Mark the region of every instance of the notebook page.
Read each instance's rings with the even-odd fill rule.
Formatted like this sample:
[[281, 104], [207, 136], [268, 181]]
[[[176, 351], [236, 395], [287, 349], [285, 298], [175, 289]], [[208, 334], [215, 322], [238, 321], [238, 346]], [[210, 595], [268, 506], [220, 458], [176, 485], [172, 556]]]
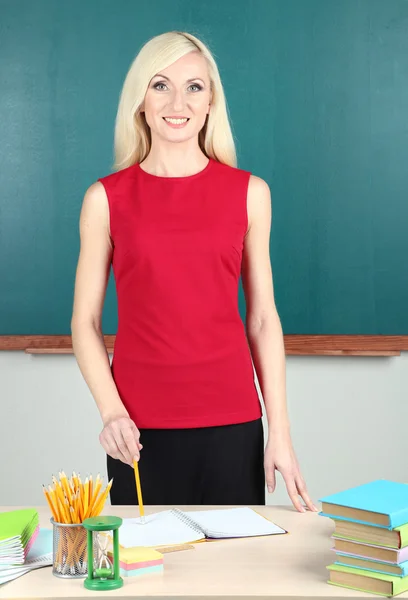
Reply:
[[145, 523], [141, 524], [141, 518], [124, 518], [119, 531], [119, 544], [126, 548], [137, 546], [157, 547], [167, 545], [175, 545], [194, 542], [205, 538], [204, 534], [196, 530], [194, 525], [190, 525], [179, 518], [172, 509], [145, 516]]
[[281, 534], [287, 533], [284, 529], [271, 522], [247, 506], [229, 509], [220, 509], [200, 511], [184, 511], [184, 514], [191, 518], [209, 538], [249, 537], [254, 536]]

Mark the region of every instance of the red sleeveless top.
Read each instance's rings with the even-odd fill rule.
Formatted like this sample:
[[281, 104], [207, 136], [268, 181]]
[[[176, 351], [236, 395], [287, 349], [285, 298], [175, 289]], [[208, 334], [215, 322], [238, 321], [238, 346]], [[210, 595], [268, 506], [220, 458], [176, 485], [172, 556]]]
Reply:
[[247, 191], [250, 172], [229, 166], [210, 158], [206, 167], [196, 174], [182, 177], [164, 177], [146, 173], [138, 163], [99, 179], [106, 191], [109, 205], [111, 235], [114, 248], [112, 263], [118, 302], [118, 326], [111, 369], [114, 380], [123, 403], [138, 428], [189, 428], [239, 423], [254, 420], [262, 415], [246, 333], [238, 308], [238, 290], [244, 237], [247, 230]]

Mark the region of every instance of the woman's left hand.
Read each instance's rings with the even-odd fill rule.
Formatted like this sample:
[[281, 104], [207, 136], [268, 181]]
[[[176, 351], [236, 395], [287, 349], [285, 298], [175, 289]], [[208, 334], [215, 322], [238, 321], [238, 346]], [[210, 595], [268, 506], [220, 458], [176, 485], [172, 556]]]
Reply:
[[285, 482], [288, 494], [295, 508], [300, 512], [305, 512], [305, 508], [302, 505], [299, 496], [303, 499], [307, 507], [314, 512], [319, 510], [313, 503], [308, 494], [305, 482], [301, 473], [289, 433], [286, 432], [270, 434], [265, 450], [264, 457], [264, 462], [265, 476], [268, 492], [272, 493], [275, 489], [276, 485], [275, 470], [280, 472]]

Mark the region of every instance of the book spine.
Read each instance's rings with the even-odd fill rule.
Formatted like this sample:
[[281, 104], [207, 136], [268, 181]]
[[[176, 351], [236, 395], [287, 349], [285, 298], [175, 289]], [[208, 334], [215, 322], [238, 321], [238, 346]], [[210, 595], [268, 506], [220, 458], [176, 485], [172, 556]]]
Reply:
[[367, 521], [357, 519], [342, 517], [337, 515], [333, 515], [329, 513], [319, 512], [318, 515], [321, 516], [330, 518], [334, 521], [338, 521], [355, 523], [365, 525], [367, 525], [381, 529], [385, 529], [390, 530], [394, 528], [389, 525], [385, 525], [377, 524]]
[[395, 512], [390, 515], [389, 516], [391, 529], [392, 528], [398, 527], [407, 523], [408, 523], [408, 508], [405, 508], [397, 512]]

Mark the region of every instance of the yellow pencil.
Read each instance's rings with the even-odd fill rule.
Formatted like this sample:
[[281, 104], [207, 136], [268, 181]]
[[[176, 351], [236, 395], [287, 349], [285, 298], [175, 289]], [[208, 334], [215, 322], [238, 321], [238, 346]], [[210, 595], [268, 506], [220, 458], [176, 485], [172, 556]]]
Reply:
[[[102, 479], [101, 481], [100, 476], [98, 473], [95, 483], [91, 498], [90, 499], [88, 504], [88, 508], [84, 518], [88, 518], [89, 516], [93, 514], [93, 511], [97, 503], [97, 499], [99, 491], [102, 485]], [[102, 492], [102, 494], [99, 499], [102, 498], [103, 494]]]
[[103, 508], [113, 482], [113, 477], [109, 482], [106, 488], [99, 498], [97, 500], [93, 510], [91, 516], [99, 516], [99, 515]]
[[77, 493], [77, 501], [78, 513], [81, 524], [85, 517], [84, 516], [83, 508], [80, 491], [80, 489], [78, 486]]
[[[64, 495], [60, 485], [53, 475], [53, 479], [55, 479], [54, 484], [54, 488], [56, 498], [59, 500], [62, 505], [63, 509], [64, 507]], [[63, 517], [65, 513], [65, 509], [61, 511], [60, 512], [61, 516]], [[61, 521], [64, 522], [64, 519]], [[58, 503], [57, 501], [57, 505], [58, 507]]]
[[139, 470], [138, 465], [138, 461], [134, 460], [133, 462], [134, 468], [135, 480], [136, 484], [137, 494], [139, 506], [139, 511], [141, 519], [141, 522], [144, 523], [145, 522], [143, 502], [141, 488]]
[[61, 484], [66, 496], [69, 503], [71, 503], [72, 499], [71, 490], [70, 492], [68, 481], [66, 474], [63, 471], [59, 473]]
[[55, 509], [57, 517], [57, 522], [61, 522], [62, 521], [58, 503], [58, 497], [55, 491], [55, 489], [54, 491], [50, 485], [48, 487], [48, 493], [52, 503]]
[[79, 509], [79, 503], [78, 501], [79, 497], [79, 493], [77, 492], [76, 491], [73, 497], [73, 502], [75, 517], [77, 523], [79, 523], [81, 522], [80, 518]]
[[89, 483], [88, 476], [85, 481], [84, 488], [84, 513], [86, 514], [89, 504]]
[[98, 495], [101, 487], [102, 485], [102, 478], [101, 480], [100, 475], [99, 472], [96, 478], [91, 500], [92, 506], [93, 506]]
[[74, 486], [76, 492], [78, 488], [78, 479], [76, 475], [75, 470], [72, 474], [72, 479]]
[[63, 523], [67, 523], [67, 519], [65, 509], [64, 503], [57, 495], [57, 500], [60, 517], [60, 522]]
[[72, 523], [71, 514], [70, 507], [71, 509], [69, 502], [67, 498], [65, 498], [64, 503], [65, 510], [67, 517], [67, 523], [70, 524]]
[[82, 506], [84, 506], [84, 487], [79, 473], [78, 475], [78, 480], [80, 492], [81, 502], [82, 502]]
[[[53, 486], [49, 485], [48, 489], [43, 485], [43, 491], [52, 514], [54, 521], [67, 524], [81, 524], [85, 518], [99, 515], [103, 509], [114, 479], [109, 480], [107, 487], [103, 491], [102, 487], [103, 481], [99, 473], [94, 481], [92, 474], [90, 475], [83, 484], [79, 475], [74, 472], [69, 479], [63, 470], [59, 473], [60, 481], [52, 474]], [[75, 531], [73, 534], [75, 538]]]
[[58, 515], [50, 497], [49, 494], [44, 485], [43, 486], [43, 491], [50, 509], [51, 510], [54, 521], [58, 522]]

